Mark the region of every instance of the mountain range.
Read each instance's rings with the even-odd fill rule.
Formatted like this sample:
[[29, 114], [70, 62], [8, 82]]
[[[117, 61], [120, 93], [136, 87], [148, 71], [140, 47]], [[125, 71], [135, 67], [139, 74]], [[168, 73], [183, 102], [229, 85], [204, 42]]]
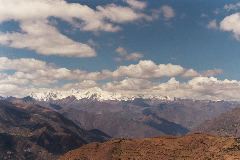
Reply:
[[124, 101], [130, 100], [134, 100], [135, 98], [152, 99], [170, 100], [171, 98], [167, 96], [159, 96], [161, 95], [153, 96], [140, 94], [136, 96], [130, 95], [125, 95], [118, 93], [111, 92], [105, 91], [97, 87], [94, 87], [94, 88], [83, 90], [75, 89], [64, 91], [53, 91], [49, 90], [44, 92], [34, 92], [30, 94], [30, 96], [37, 100], [41, 101], [58, 100], [73, 96], [74, 97], [78, 100], [85, 99], [94, 99], [99, 101], [114, 100], [119, 100], [117, 101], [126, 100]]
[[[141, 154], [148, 157], [152, 153], [153, 160], [161, 158], [168, 159], [195, 159], [197, 151], [203, 152], [210, 147], [216, 148], [217, 151], [211, 151], [204, 154], [202, 158], [209, 156], [213, 159], [235, 156], [240, 147], [236, 138], [225, 138], [219, 136], [229, 136], [238, 137], [240, 128], [238, 115], [240, 114], [240, 102], [234, 102], [184, 99], [152, 98], [135, 97], [131, 99], [109, 99], [99, 93], [96, 97], [96, 94], [89, 93], [87, 97], [76, 97], [75, 93], [67, 97], [51, 94], [54, 98], [50, 98], [46, 93], [45, 98], [32, 95], [24, 98], [6, 97], [1, 97], [0, 104], [0, 159], [4, 159], [9, 160], [14, 159], [18, 160], [33, 159], [39, 160], [44, 159], [49, 160], [53, 160], [66, 153], [61, 159], [70, 159], [73, 157], [83, 159], [91, 159], [90, 155], [95, 155], [94, 157], [110, 157], [118, 159], [125, 159], [137, 157]], [[157, 146], [157, 150], [149, 151], [153, 146]], [[200, 132], [201, 134], [188, 134], [188, 133]], [[134, 147], [144, 149], [135, 151]], [[205, 133], [216, 135], [211, 136]], [[152, 137], [164, 136], [159, 138]], [[93, 142], [102, 142], [100, 143], [91, 143]], [[160, 158], [159, 155], [165, 155]]]
[[240, 107], [239, 103], [220, 101], [207, 101], [185, 100], [178, 99], [172, 100], [147, 99], [137, 98], [133, 100], [124, 101], [112, 100], [100, 101], [93, 99], [81, 99], [79, 100], [74, 97], [68, 97], [63, 99], [57, 100], [45, 101], [46, 105], [54, 109], [77, 124], [81, 127], [88, 130], [96, 128], [115, 138], [123, 137], [128, 138], [137, 138], [152, 137], [162, 135], [184, 135], [205, 121], [212, 119], [234, 108]]
[[103, 91], [97, 88], [92, 88], [94, 89], [84, 91], [74, 90], [67, 92], [48, 92], [32, 93], [30, 97], [34, 100], [31, 103], [42, 105], [54, 110], [76, 123], [80, 127], [87, 130], [98, 129], [115, 138], [136, 138], [153, 137], [161, 135], [184, 135], [193, 130], [205, 121], [210, 120], [217, 117], [223, 113], [230, 111], [235, 108], [240, 107], [240, 103], [236, 102], [219, 101], [201, 100], [170, 98], [167, 96], [146, 97], [142, 96], [132, 97], [123, 97]]

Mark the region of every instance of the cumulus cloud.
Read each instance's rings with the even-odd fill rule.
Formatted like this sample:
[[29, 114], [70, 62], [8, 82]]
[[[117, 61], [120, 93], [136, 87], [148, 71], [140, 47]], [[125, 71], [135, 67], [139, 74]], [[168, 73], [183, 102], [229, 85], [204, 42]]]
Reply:
[[119, 47], [115, 50], [118, 54], [118, 57], [115, 58], [115, 60], [120, 61], [125, 61], [123, 60], [128, 61], [136, 61], [143, 58], [144, 57], [142, 53], [138, 52], [128, 53], [125, 48], [121, 47]]
[[140, 13], [129, 7], [125, 7], [116, 5], [114, 4], [109, 4], [111, 5], [103, 6], [97, 6], [97, 9], [99, 13], [103, 18], [104, 19], [110, 20], [111, 22], [118, 23], [123, 23], [130, 22], [141, 19], [145, 19], [146, 14]]
[[236, 90], [239, 90], [240, 84], [240, 82], [235, 80], [229, 80], [227, 79], [223, 80], [219, 80], [216, 78], [212, 77], [206, 78], [208, 77], [197, 77], [187, 82], [189, 83], [185, 84], [188, 89], [189, 90], [194, 93], [195, 91], [195, 99], [197, 99], [199, 97], [203, 98], [201, 99], [228, 100], [239, 100], [240, 96], [239, 92]]
[[130, 97], [141, 95], [143, 95], [146, 97], [169, 97], [171, 98], [178, 97], [176, 98], [194, 99], [221, 100], [235, 100], [240, 101], [240, 95], [239, 91], [240, 87], [240, 82], [235, 80], [227, 80], [229, 79], [222, 80], [212, 77], [196, 77], [186, 82], [178, 82], [175, 78], [171, 78], [166, 82], [153, 82], [148, 80], [138, 79], [125, 79], [121, 81], [117, 82], [112, 82], [108, 83], [102, 87], [105, 90], [111, 92], [116, 92], [120, 94], [126, 95]]
[[233, 33], [234, 37], [238, 40], [240, 40], [240, 13], [235, 13], [231, 15], [224, 18], [220, 23], [220, 28], [222, 31], [231, 32]]
[[109, 91], [115, 92], [131, 90], [137, 92], [139, 92], [139, 90], [146, 89], [152, 86], [152, 82], [148, 80], [144, 79], [128, 78], [126, 79], [125, 79], [121, 81], [117, 81], [109, 82], [105, 85], [104, 85], [103, 89], [104, 88]]
[[[54, 83], [60, 80], [91, 80], [95, 81], [98, 80], [115, 79], [127, 77], [132, 78], [141, 78], [148, 79], [157, 78], [178, 76], [187, 77], [193, 77], [199, 75], [195, 70], [191, 69], [186, 69], [179, 65], [167, 64], [156, 64], [149, 60], [143, 60], [136, 64], [132, 64], [127, 66], [121, 66], [117, 69], [113, 71], [108, 70], [104, 70], [95, 72], [88, 72], [83, 70], [77, 69], [72, 69], [72, 70], [62, 67], [57, 67], [56, 65], [39, 60], [30, 58], [10, 59], [6, 57], [0, 57], [0, 71], [13, 71], [12, 74], [0, 74], [3, 79], [7, 79], [16, 80], [16, 83], [25, 80], [27, 80], [23, 82], [30, 82], [36, 84], [47, 84]], [[21, 81], [17, 81], [21, 79]]]
[[46, 92], [53, 91], [57, 93], [70, 92], [74, 89], [81, 89], [74, 92], [85, 92], [89, 89], [96, 88], [93, 90], [97, 90], [102, 91], [107, 95], [109, 94], [119, 96], [123, 95], [125, 97], [145, 96], [150, 98], [155, 97], [162, 97], [177, 98], [192, 99], [223, 100], [227, 100], [240, 101], [240, 92], [239, 94], [240, 86], [240, 82], [235, 80], [227, 80], [229, 79], [222, 80], [212, 77], [196, 77], [186, 82], [180, 82], [174, 78], [170, 78], [167, 82], [159, 82], [148, 80], [143, 79], [127, 78], [120, 81], [115, 81], [104, 84], [97, 83], [92, 81], [85, 81], [74, 84], [68, 84], [63, 87], [57, 87], [49, 89], [47, 88], [41, 88], [21, 87], [17, 85], [11, 84], [0, 84], [0, 95], [25, 96], [32, 92]]
[[198, 72], [192, 69], [189, 69], [185, 71], [182, 75], [184, 77], [196, 77], [200, 75]]
[[91, 80], [82, 80], [84, 81], [74, 83], [70, 83], [66, 84], [61, 88], [64, 90], [69, 90], [74, 88], [75, 89], [87, 89], [97, 87], [99, 86], [95, 81]]
[[27, 95], [25, 94], [27, 93], [22, 90], [24, 89], [16, 85], [10, 84], [0, 84], [0, 95], [5, 96], [12, 96], [19, 97]]
[[2, 44], [15, 48], [28, 48], [28, 49], [36, 51], [38, 53], [45, 55], [55, 55], [73, 57], [92, 57], [96, 55], [95, 50], [88, 45], [73, 41], [64, 35], [59, 33], [59, 31], [54, 27], [43, 21], [23, 21], [20, 26], [23, 32], [24, 33], [13, 32], [15, 33], [0, 33], [0, 44]]
[[[0, 57], [0, 71], [3, 70], [16, 70], [26, 72], [30, 72], [34, 71], [38, 69], [45, 69], [47, 66], [46, 62], [30, 58], [13, 59], [10, 59], [6, 57]], [[49, 67], [51, 67], [50, 65]], [[19, 67], [20, 66], [22, 67]]]
[[140, 20], [148, 20], [152, 18], [138, 9], [144, 9], [146, 4], [142, 2], [134, 0], [129, 0], [125, 1], [131, 6], [122, 6], [114, 4], [110, 4], [103, 6], [98, 6], [94, 9], [89, 7], [89, 6], [78, 3], [69, 3], [64, 0], [51, 0], [53, 1], [45, 0], [0, 0], [0, 23], [12, 20], [19, 22], [21, 31], [20, 32], [6, 33], [0, 32], [0, 44], [16, 48], [25, 48], [36, 51], [37, 53], [45, 55], [56, 55], [72, 57], [92, 57], [96, 55], [94, 48], [86, 44], [75, 41], [62, 34], [58, 29], [49, 22], [49, 18], [52, 17], [58, 18], [69, 23], [83, 31], [97, 31], [116, 32], [121, 29], [120, 24], [128, 23]]
[[208, 70], [203, 72], [202, 75], [202, 76], [207, 77], [217, 76], [218, 75], [223, 73], [223, 70], [219, 69], [214, 69], [212, 70]]
[[130, 5], [132, 7], [136, 9], [142, 9], [146, 8], [147, 4], [147, 3], [142, 1], [136, 0], [123, 0]]
[[189, 77], [193, 77], [200, 74], [197, 73], [197, 72], [192, 69], [188, 70], [179, 65], [167, 64], [156, 64], [152, 61], [148, 60], [143, 60], [136, 64], [132, 64], [128, 66], [121, 66], [116, 70], [112, 72], [113, 77], [120, 77], [125, 76], [135, 78], [154, 78], [171, 77], [178, 76]]
[[109, 71], [93, 72], [89, 72], [77, 69], [73, 70], [70, 70], [66, 68], [56, 67], [55, 65], [46, 63], [46, 62], [34, 59], [25, 58], [17, 59], [10, 59], [6, 57], [1, 57], [0, 60], [0, 71], [12, 71], [15, 73], [11, 74], [7, 74], [9, 75], [4, 74], [1, 76], [4, 76], [4, 80], [9, 82], [11, 79], [11, 82], [17, 84], [22, 83], [22, 81], [34, 85], [46, 85], [50, 84], [55, 83], [61, 80], [80, 80], [78, 81], [85, 80], [100, 80], [109, 77], [108, 72]]
[[23, 21], [28, 20], [26, 21], [39, 20], [46, 19], [50, 17], [55, 17], [60, 18], [73, 24], [79, 23], [81, 29], [91, 31], [101, 30], [106, 31], [113, 31], [113, 24], [108, 21], [115, 23], [124, 23], [137, 20], [144, 18], [143, 14], [127, 6], [121, 6], [113, 4], [109, 4], [105, 6], [97, 6], [95, 10], [85, 5], [77, 3], [69, 3], [64, 0], [51, 0], [53, 1], [45, 0], [10, 0], [12, 1], [4, 0], [0, 1], [1, 6], [0, 11], [0, 22], [6, 21], [10, 19], [18, 21]]
[[[0, 95], [5, 96], [27, 96], [32, 92], [47, 91], [51, 90], [58, 91], [70, 91], [73, 89], [86, 90], [90, 88], [99, 88], [107, 93], [112, 93], [115, 95], [134, 96], [140, 94], [150, 96], [163, 96], [187, 98], [193, 97], [194, 98], [207, 98], [207, 96], [215, 98], [224, 98], [224, 96], [230, 99], [236, 98], [238, 94], [226, 95], [226, 93], [230, 94], [230, 90], [234, 92], [238, 89], [240, 89], [240, 82], [236, 81], [224, 80], [223, 81], [212, 77], [205, 77], [202, 75], [208, 76], [218, 74], [222, 72], [221, 70], [210, 70], [199, 73], [193, 69], [187, 69], [179, 65], [167, 64], [157, 64], [149, 60], [140, 61], [139, 63], [126, 66], [121, 66], [113, 71], [105, 70], [94, 72], [89, 72], [78, 69], [72, 69], [72, 70], [54, 65], [40, 60], [27, 58], [15, 59], [10, 59], [6, 57], [0, 57]], [[173, 77], [184, 77], [193, 78], [186, 82], [179, 82]], [[160, 82], [164, 76], [170, 78], [168, 82]], [[104, 79], [104, 83], [99, 81]], [[63, 84], [62, 81], [66, 81]]]

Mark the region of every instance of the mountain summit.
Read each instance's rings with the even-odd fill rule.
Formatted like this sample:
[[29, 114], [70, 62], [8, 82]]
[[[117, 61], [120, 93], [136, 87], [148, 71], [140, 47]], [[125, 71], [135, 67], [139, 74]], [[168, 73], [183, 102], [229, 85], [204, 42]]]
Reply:
[[112, 100], [117, 100], [121, 101], [122, 100], [126, 101], [128, 100], [132, 100], [136, 98], [151, 99], [170, 100], [171, 100], [171, 98], [167, 96], [163, 96], [141, 95], [142, 94], [136, 95], [125, 95], [118, 93], [111, 92], [105, 91], [100, 88], [96, 87], [88, 89], [84, 90], [74, 89], [64, 91], [58, 90], [57, 91], [51, 90], [40, 92], [33, 92], [29, 95], [34, 99], [42, 101], [57, 100], [63, 99], [69, 97], [74, 97], [78, 100], [83, 99], [94, 99], [99, 101]]

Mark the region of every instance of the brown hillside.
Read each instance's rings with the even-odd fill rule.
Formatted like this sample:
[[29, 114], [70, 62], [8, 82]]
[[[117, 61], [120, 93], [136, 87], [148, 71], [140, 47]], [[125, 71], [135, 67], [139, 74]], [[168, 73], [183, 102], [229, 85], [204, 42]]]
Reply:
[[181, 137], [166, 137], [152, 138], [132, 140], [123, 139], [119, 139], [110, 141], [103, 143], [94, 143], [86, 145], [78, 149], [69, 152], [60, 158], [60, 160], [162, 160], [215, 160], [240, 160], [240, 141], [237, 139], [226, 137], [222, 137], [212, 136], [205, 134], [192, 134]]

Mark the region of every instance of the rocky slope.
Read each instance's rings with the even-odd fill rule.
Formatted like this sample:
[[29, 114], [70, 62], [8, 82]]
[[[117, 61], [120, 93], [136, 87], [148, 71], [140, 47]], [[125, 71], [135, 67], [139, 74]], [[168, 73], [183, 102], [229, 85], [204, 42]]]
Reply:
[[86, 145], [78, 149], [69, 152], [60, 158], [60, 160], [97, 160], [101, 159], [108, 160], [127, 160], [131, 159], [138, 160], [158, 160], [162, 159], [175, 160], [210, 160], [231, 160], [240, 158], [240, 143], [239, 139], [237, 139], [226, 137], [220, 137], [212, 136], [204, 134], [193, 134], [182, 137], [165, 137], [153, 138], [130, 140], [132, 139], [122, 139], [114, 140], [103, 143], [94, 143]]
[[10, 98], [5, 100], [0, 100], [0, 159], [18, 160], [22, 160], [26, 159], [31, 160], [36, 160], [40, 159], [51, 160], [56, 159], [60, 155], [68, 151], [94, 141], [102, 142], [108, 139], [109, 137], [101, 132], [91, 131], [87, 131], [81, 128], [60, 114], [47, 108], [41, 106], [28, 103], [29, 99], [20, 99]]
[[197, 127], [194, 131], [195, 131], [214, 134], [224, 136], [229, 136], [240, 137], [240, 108], [237, 108], [225, 113], [224, 113], [217, 117], [211, 120], [203, 122], [202, 124]]

